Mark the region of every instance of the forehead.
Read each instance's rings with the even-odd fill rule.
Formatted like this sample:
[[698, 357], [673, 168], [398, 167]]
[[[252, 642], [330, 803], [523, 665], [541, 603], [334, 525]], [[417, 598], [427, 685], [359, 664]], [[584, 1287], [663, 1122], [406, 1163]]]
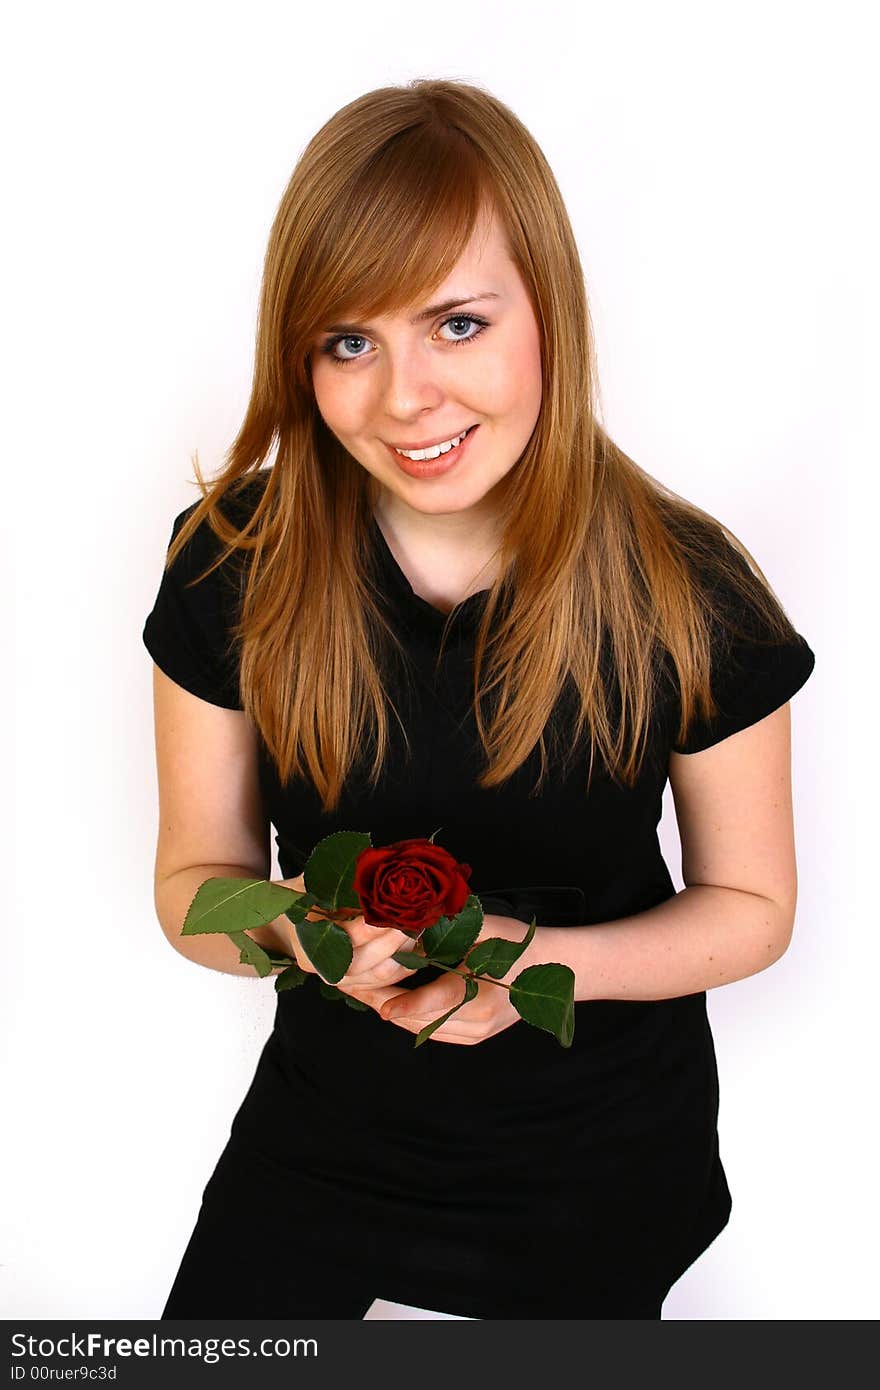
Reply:
[[[404, 301], [397, 294], [384, 295], [384, 304], [369, 310], [370, 319], [390, 321], [397, 319], [413, 323], [428, 316], [426, 309], [440, 311], [459, 303], [484, 297], [502, 297], [509, 288], [511, 279], [515, 272], [501, 224], [493, 217], [480, 219], [445, 279], [423, 290], [415, 299]], [[353, 312], [355, 317], [361, 312], [355, 308]], [[346, 312], [337, 317], [347, 317]]]
[[500, 273], [509, 262], [507, 243], [503, 228], [498, 218], [494, 214], [488, 217], [484, 215], [479, 218], [469, 238], [463, 248], [452, 272], [453, 276], [463, 270], [467, 272], [482, 268], [497, 268]]

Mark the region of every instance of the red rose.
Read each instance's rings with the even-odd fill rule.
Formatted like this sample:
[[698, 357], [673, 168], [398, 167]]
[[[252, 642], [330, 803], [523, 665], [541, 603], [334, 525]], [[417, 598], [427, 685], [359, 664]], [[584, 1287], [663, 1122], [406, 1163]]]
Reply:
[[416, 939], [443, 916], [454, 917], [463, 909], [469, 895], [470, 865], [458, 863], [448, 851], [426, 839], [408, 839], [378, 848], [370, 847], [361, 852], [356, 862], [353, 886], [359, 898], [367, 924], [395, 928]]

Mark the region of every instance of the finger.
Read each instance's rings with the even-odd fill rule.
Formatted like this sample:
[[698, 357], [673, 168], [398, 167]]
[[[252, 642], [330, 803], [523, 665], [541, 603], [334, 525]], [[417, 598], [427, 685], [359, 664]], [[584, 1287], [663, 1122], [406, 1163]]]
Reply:
[[343, 924], [355, 948], [360, 948], [378, 941], [387, 930], [379, 926], [367, 923], [362, 915], [348, 921]]
[[464, 981], [450, 982], [445, 978], [419, 988], [402, 992], [398, 997], [398, 1002], [391, 1000], [381, 1006], [381, 1016], [385, 1019], [406, 1021], [413, 1020], [432, 1021], [465, 999]]
[[374, 944], [388, 954], [401, 949], [413, 949], [417, 943], [412, 937], [396, 928], [392, 928], [366, 922], [364, 916], [350, 920], [346, 925], [353, 943], [357, 948]]
[[411, 975], [419, 966], [403, 966], [395, 957], [400, 949], [393, 937], [391, 940], [383, 939], [354, 949], [348, 972], [353, 975], [366, 974], [376, 970], [384, 971], [390, 980], [390, 974], [404, 969]]
[[348, 934], [354, 946], [359, 947], [376, 938], [375, 928], [369, 928], [365, 922], [363, 916], [359, 916], [339, 924]]
[[[361, 944], [363, 938], [356, 935], [353, 941], [353, 954], [348, 971], [353, 975], [365, 974], [392, 959], [397, 952], [406, 948], [401, 945], [400, 934], [396, 930], [380, 929], [372, 929], [372, 937]], [[395, 967], [399, 969], [399, 962], [391, 961]]]
[[[451, 1043], [459, 1045], [473, 1044], [483, 1039], [484, 1031], [475, 1025], [456, 1025], [457, 1014], [429, 1034], [426, 1041]], [[433, 1018], [409, 1016], [402, 1019], [392, 1018], [388, 1020], [391, 1025], [415, 1035], [422, 1031], [428, 1024], [434, 1022]]]
[[350, 972], [351, 978], [355, 980], [359, 978], [369, 984], [389, 985], [412, 976], [413, 970], [401, 965], [391, 957], [387, 957], [378, 961], [372, 966], [365, 969]]
[[395, 984], [412, 975], [412, 971], [398, 964], [389, 958], [380, 962], [373, 968], [359, 972], [348, 971], [338, 983], [343, 987], [351, 985], [363, 988], [374, 989]]
[[353, 989], [349, 991], [357, 998], [362, 996], [361, 1001], [366, 1003], [379, 1014], [384, 1004], [393, 998], [408, 994], [408, 991], [400, 991], [395, 985], [391, 986], [379, 986], [368, 989]]

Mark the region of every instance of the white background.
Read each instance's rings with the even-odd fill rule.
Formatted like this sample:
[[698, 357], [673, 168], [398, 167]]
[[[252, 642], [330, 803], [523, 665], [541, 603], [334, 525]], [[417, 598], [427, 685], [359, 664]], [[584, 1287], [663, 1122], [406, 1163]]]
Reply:
[[[720, 1137], [735, 1206], [729, 1227], [670, 1292], [666, 1320], [876, 1318], [876, 913], [870, 824], [876, 796], [874, 618], [867, 564], [876, 547], [876, 346], [876, 225], [870, 218], [868, 4], [579, 3], [578, 7], [336, 0], [332, 6], [176, 4], [33, 4], [8, 21], [1, 87], [7, 148], [4, 283], [5, 485], [3, 572], [11, 663], [4, 682], [6, 884], [3, 990], [2, 1311], [7, 1318], [158, 1318], [208, 1179], [272, 1022], [273, 985], [200, 970], [170, 949], [153, 914], [152, 877], [157, 815], [150, 663], [140, 632], [156, 594], [173, 516], [197, 497], [189, 454], [212, 476], [237, 430], [249, 390], [259, 276], [271, 219], [297, 157], [316, 129], [345, 102], [376, 86], [431, 75], [477, 81], [510, 105], [538, 139], [557, 176], [576, 231], [596, 326], [606, 428], [646, 470], [724, 521], [749, 546], [816, 655], [815, 673], [791, 704], [800, 897], [793, 946], [771, 970], [709, 993], [721, 1081]], [[682, 884], [669, 788], [661, 836], [677, 888]], [[407, 1315], [380, 1300], [369, 1316]]]

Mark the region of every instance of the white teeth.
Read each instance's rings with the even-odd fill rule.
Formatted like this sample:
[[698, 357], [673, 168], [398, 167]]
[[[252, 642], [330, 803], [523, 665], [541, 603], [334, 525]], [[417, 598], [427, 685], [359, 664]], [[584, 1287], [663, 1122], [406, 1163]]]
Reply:
[[423, 450], [407, 451], [395, 448], [395, 452], [415, 461], [429, 459], [435, 459], [460, 443], [465, 438], [467, 430], [460, 435], [451, 440], [436, 446]]

